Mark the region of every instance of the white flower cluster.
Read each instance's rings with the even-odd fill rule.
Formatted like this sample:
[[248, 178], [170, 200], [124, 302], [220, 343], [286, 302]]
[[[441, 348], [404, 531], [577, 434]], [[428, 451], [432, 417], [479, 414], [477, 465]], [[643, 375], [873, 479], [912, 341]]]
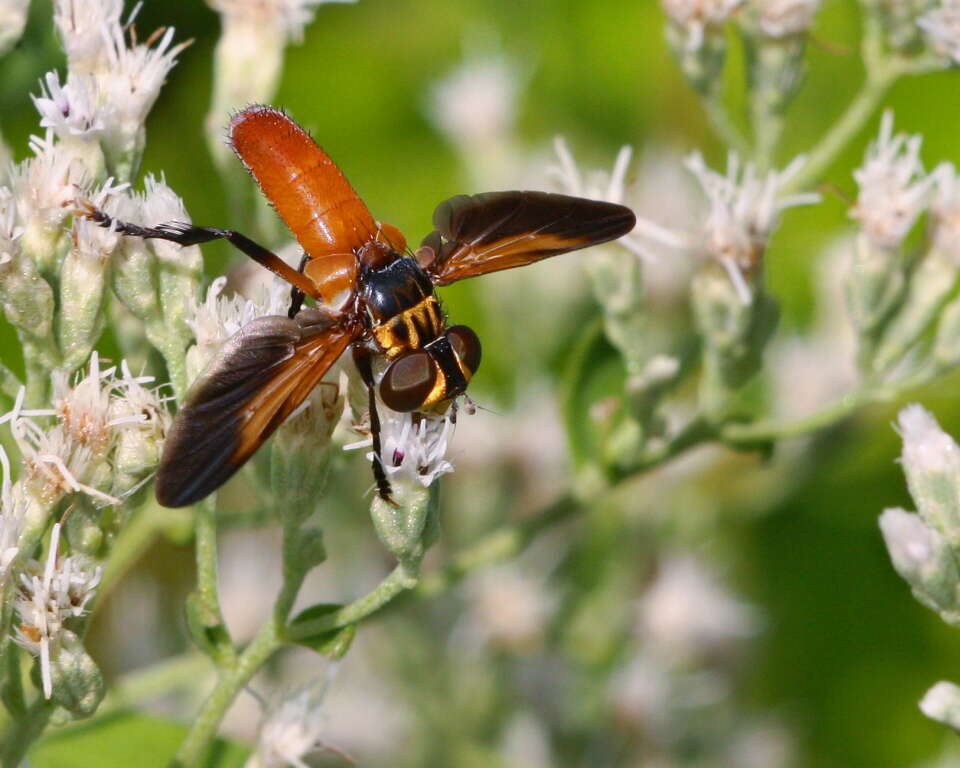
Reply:
[[928, 44], [933, 51], [954, 64], [960, 64], [960, 0], [941, 0], [936, 7], [919, 17], [917, 22]]
[[190, 379], [194, 378], [214, 356], [222, 344], [245, 325], [256, 318], [267, 315], [285, 315], [290, 303], [290, 285], [262, 269], [265, 279], [255, 281], [247, 290], [249, 298], [239, 293], [224, 293], [228, 280], [224, 275], [214, 279], [208, 288], [204, 301], [196, 303], [189, 322], [197, 343], [188, 351], [187, 362]]
[[893, 113], [888, 111], [883, 115], [879, 136], [870, 146], [863, 165], [853, 173], [859, 187], [858, 202], [850, 214], [860, 222], [863, 233], [870, 242], [880, 248], [895, 248], [900, 245], [928, 203], [935, 177], [925, 173], [920, 156], [922, 136], [893, 133]]
[[61, 523], [57, 523], [53, 526], [46, 563], [31, 560], [25, 563], [14, 592], [12, 604], [17, 617], [14, 634], [16, 643], [39, 658], [44, 697], [50, 699], [53, 689], [52, 665], [57, 653], [58, 645], [66, 636], [68, 622], [83, 615], [99, 584], [102, 570], [81, 556], [58, 557]]
[[[155, 466], [170, 417], [157, 392], [144, 386], [152, 382], [152, 377], [132, 375], [126, 365], [101, 370], [97, 353], [93, 353], [87, 373], [70, 386], [66, 373], [58, 371], [52, 375], [53, 407], [48, 409], [26, 409], [23, 404], [25, 390], [21, 389], [12, 410], [0, 417], [0, 424], [9, 422], [12, 434], [23, 457], [25, 471], [19, 484], [21, 491], [29, 492], [44, 508], [50, 508], [67, 493], [83, 493], [102, 504], [122, 503], [116, 494], [130, 494], [136, 486], [119, 487], [114, 465], [118, 458], [115, 448], [123, 445], [127, 466], [141, 466], [137, 482]], [[43, 426], [52, 416], [53, 426]]]
[[186, 43], [173, 44], [174, 29], [170, 28], [139, 43], [132, 31], [132, 17], [125, 22], [121, 21], [123, 0], [55, 0], [54, 20], [67, 57], [68, 75], [62, 86], [57, 72], [49, 72], [41, 86], [41, 96], [33, 99], [42, 117], [41, 126], [51, 129], [60, 140], [72, 139], [104, 140], [104, 154], [115, 163], [122, 164], [129, 153], [142, 148], [144, 122], [158, 95], [160, 89]]
[[[440, 476], [454, 471], [454, 467], [448, 456], [450, 442], [453, 438], [459, 406], [454, 404], [442, 413], [423, 413], [419, 412], [399, 413], [391, 410], [378, 400], [377, 406], [381, 427], [381, 464], [391, 483], [398, 483], [406, 487], [428, 487]], [[365, 437], [361, 440], [344, 446], [345, 451], [373, 446], [366, 414], [358, 414], [355, 410], [353, 430]], [[373, 461], [375, 454], [371, 449], [366, 455], [367, 459]]]
[[687, 167], [700, 184], [707, 198], [709, 206], [704, 223], [701, 246], [707, 255], [717, 260], [727, 271], [743, 302], [750, 303], [752, 295], [749, 284], [743, 275], [759, 265], [768, 242], [779, 221], [781, 212], [792, 207], [817, 203], [821, 199], [818, 193], [783, 194], [783, 190], [802, 168], [806, 159], [802, 156], [796, 157], [785, 169], [761, 175], [750, 162], [742, 166], [736, 153], [731, 152], [728, 158], [726, 174], [722, 175], [708, 169], [700, 152], [695, 152], [686, 159]]

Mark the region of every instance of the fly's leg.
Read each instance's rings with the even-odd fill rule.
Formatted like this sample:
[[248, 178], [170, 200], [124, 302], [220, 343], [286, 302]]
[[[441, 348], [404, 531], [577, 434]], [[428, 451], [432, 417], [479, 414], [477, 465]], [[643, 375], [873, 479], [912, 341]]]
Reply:
[[304, 294], [315, 298], [319, 298], [314, 285], [307, 277], [292, 268], [275, 254], [236, 231], [209, 227], [200, 227], [181, 222], [168, 222], [152, 228], [120, 221], [95, 208], [87, 208], [83, 212], [88, 218], [105, 227], [126, 235], [149, 239], [160, 239], [186, 246], [201, 244], [219, 239], [225, 239], [242, 252], [272, 272], [288, 282]]
[[[288, 312], [288, 318], [292, 319], [296, 317], [302, 307], [305, 296], [304, 292], [294, 284], [291, 289], [291, 303]], [[302, 274], [306, 265], [310, 258], [305, 252], [301, 258], [297, 271], [298, 273]]]
[[372, 469], [379, 496], [385, 501], [395, 506], [396, 502], [392, 499], [392, 488], [383, 467], [381, 459], [381, 427], [376, 402], [376, 392], [369, 351], [358, 346], [353, 346], [354, 361], [368, 390], [370, 426], [374, 458], [372, 462]]

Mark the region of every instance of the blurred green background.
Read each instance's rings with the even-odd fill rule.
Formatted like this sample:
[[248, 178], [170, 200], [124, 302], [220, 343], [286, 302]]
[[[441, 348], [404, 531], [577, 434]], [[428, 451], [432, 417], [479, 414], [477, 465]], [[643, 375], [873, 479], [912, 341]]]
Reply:
[[[525, 145], [541, 148], [557, 133], [567, 136], [579, 157], [606, 166], [620, 144], [672, 146], [683, 152], [700, 147], [715, 167], [724, 155], [664, 45], [662, 12], [654, 0], [362, 0], [356, 5], [324, 5], [300, 45], [290, 47], [277, 102], [305, 125], [339, 163], [376, 215], [401, 227], [415, 243], [428, 230], [433, 205], [452, 194], [474, 191], [453, 149], [425, 117], [428, 87], [462, 60], [464, 40], [479, 28], [498, 39], [505, 53], [528, 66], [530, 77], [520, 101], [519, 125]], [[766, 616], [766, 630], [752, 647], [739, 697], [747, 707], [777, 712], [796, 734], [800, 766], [886, 768], [914, 765], [937, 754], [952, 735], [920, 714], [916, 701], [935, 680], [960, 678], [960, 635], [918, 604], [892, 569], [878, 533], [877, 516], [885, 506], [912, 506], [896, 460], [900, 443], [890, 425], [899, 404], [871, 407], [859, 417], [819, 437], [794, 491], [761, 514], [717, 510], [737, 557], [728, 581]], [[142, 171], [163, 172], [197, 223], [240, 227], [225, 208], [225, 192], [207, 151], [202, 127], [211, 92], [211, 54], [219, 32], [218, 16], [199, 0], [146, 1], [136, 24], [145, 33], [161, 25], [176, 26], [178, 39], [195, 39], [173, 70], [148, 123], [148, 146]], [[808, 82], [790, 109], [781, 163], [810, 146], [856, 92], [863, 77], [858, 58], [859, 8], [853, 0], [826, 0], [810, 47]], [[790, 212], [768, 252], [769, 280], [786, 313], [779, 333], [806, 327], [814, 313], [812, 268], [827, 243], [851, 224], [842, 197], [828, 193], [822, 205]], [[62, 63], [46, 2], [35, 2], [26, 39], [2, 64], [0, 112], [5, 137], [21, 158], [37, 118], [29, 98], [43, 72]], [[923, 133], [925, 162], [960, 161], [960, 104], [955, 72], [902, 81], [888, 98], [900, 130]], [[495, 406], [510, 402], [517, 383], [493, 380], [521, 364], [507, 328], [490, 316], [468, 283], [444, 293], [450, 313], [475, 325], [489, 356], [476, 387]], [[960, 435], [955, 379], [913, 395], [934, 412], [946, 430]], [[851, 177], [878, 117], [829, 172], [828, 179], [851, 197], [855, 192]], [[235, 257], [224, 245], [204, 246], [208, 275], [217, 275]], [[16, 340], [6, 326], [0, 333], [0, 356], [18, 366]], [[538, 307], [575, 325], [590, 308]], [[735, 45], [729, 74], [731, 103], [738, 103], [740, 66]], [[469, 482], [455, 474], [450, 484]]]

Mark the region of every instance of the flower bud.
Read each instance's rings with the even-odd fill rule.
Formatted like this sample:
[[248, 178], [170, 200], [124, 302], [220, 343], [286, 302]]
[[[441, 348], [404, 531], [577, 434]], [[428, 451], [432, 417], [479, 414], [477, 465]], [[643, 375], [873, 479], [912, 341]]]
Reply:
[[326, 560], [326, 552], [323, 539], [323, 531], [318, 528], [304, 528], [296, 531], [295, 535], [288, 537], [284, 539], [284, 566], [287, 570], [299, 573], [306, 573]]
[[113, 481], [111, 492], [119, 498], [131, 491], [156, 469], [161, 455], [164, 440], [170, 424], [170, 415], [160, 398], [156, 389], [149, 389], [143, 385], [153, 381], [150, 377], [133, 377], [125, 363], [122, 368], [124, 376], [117, 384], [117, 394], [110, 403], [111, 422], [116, 432], [116, 440], [112, 455]]
[[940, 681], [930, 688], [919, 702], [919, 706], [924, 715], [943, 724], [948, 726], [956, 731], [960, 731], [960, 687], [947, 681]]
[[104, 534], [100, 524], [101, 511], [95, 508], [87, 497], [80, 496], [72, 505], [72, 511], [65, 523], [66, 535], [72, 551], [90, 557], [96, 557], [99, 553], [104, 541]]
[[704, 93], [712, 89], [717, 82], [723, 67], [726, 49], [724, 26], [726, 22], [743, 2], [743, 0], [707, 0], [697, 3], [691, 3], [684, 0], [661, 0], [669, 20], [666, 30], [668, 44], [684, 75], [692, 87], [699, 92]]
[[768, 114], [781, 115], [796, 94], [804, 77], [804, 56], [806, 45], [806, 34], [801, 33], [778, 36], [768, 36], [761, 22], [755, 25], [745, 25], [749, 33], [744, 36], [747, 70], [747, 77], [750, 93], [751, 103], [755, 118]]
[[949, 255], [938, 249], [926, 254], [920, 263], [913, 269], [900, 310], [893, 318], [885, 331], [874, 356], [872, 365], [875, 371], [884, 372], [895, 366], [932, 323], [946, 302], [957, 280], [957, 264]]
[[15, 246], [5, 249], [6, 253], [0, 253], [0, 301], [6, 318], [11, 324], [35, 337], [45, 337], [51, 334], [54, 314], [54, 299], [52, 287], [40, 274], [35, 263], [25, 255]]
[[374, 497], [370, 510], [376, 533], [385, 547], [403, 564], [418, 563], [426, 550], [422, 538], [428, 527], [428, 519], [436, 516], [438, 494], [423, 486], [413, 485], [395, 485], [393, 489], [393, 503], [387, 502], [378, 495]]
[[[155, 239], [148, 242], [150, 247], [156, 255], [159, 272], [159, 295], [163, 311], [164, 323], [169, 333], [180, 340], [184, 346], [194, 337], [188, 321], [192, 316], [196, 302], [197, 287], [202, 276], [203, 260], [199, 246], [182, 246], [163, 240]], [[187, 223], [191, 220], [180, 197], [168, 186], [163, 178], [159, 179], [148, 173], [144, 183], [145, 190], [140, 202], [142, 216], [138, 219], [150, 227], [174, 221]]]
[[271, 448], [271, 486], [276, 494], [276, 507], [286, 516], [295, 516], [300, 523], [313, 512], [326, 484], [328, 467], [331, 454], [330, 437], [343, 412], [344, 402], [338, 383], [340, 368], [336, 368], [317, 385], [305, 402], [278, 431]]
[[935, 530], [927, 525], [919, 516], [898, 508], [886, 509], [880, 517], [880, 526], [883, 537], [895, 569], [910, 585], [915, 596], [921, 603], [956, 620], [960, 616], [957, 612], [958, 604], [957, 586], [960, 581], [956, 562], [947, 540]]
[[65, 629], [60, 635], [56, 650], [51, 654], [52, 697], [60, 706], [78, 718], [88, 717], [94, 713], [105, 695], [105, 687], [101, 672], [96, 664], [86, 651], [77, 635]]
[[74, 222], [72, 245], [61, 266], [59, 339], [64, 358], [64, 367], [70, 370], [80, 366], [87, 359], [103, 328], [104, 318], [103, 308], [107, 271], [111, 254], [118, 244], [120, 235], [87, 219], [79, 219]]
[[125, 237], [113, 252], [111, 276], [113, 292], [134, 316], [145, 324], [157, 324], [162, 323], [159, 304], [153, 281], [153, 272], [156, 257], [145, 241], [140, 238]]
[[718, 262], [706, 262], [695, 276], [692, 285], [692, 301], [695, 320], [704, 342], [704, 374], [701, 385], [701, 396], [703, 407], [711, 418], [722, 419], [729, 415], [728, 410], [731, 406], [731, 396], [743, 387], [761, 368], [764, 349], [778, 322], [779, 312], [777, 304], [769, 295], [751, 290], [752, 297], [750, 303], [744, 303], [742, 293]]
[[877, 340], [885, 324], [902, 305], [906, 294], [906, 267], [903, 256], [899, 249], [879, 246], [861, 233], [857, 238], [853, 263], [846, 287], [846, 298], [851, 320], [863, 343], [872, 346]]
[[903, 442], [901, 460], [911, 495], [924, 522], [944, 536], [949, 544], [955, 548], [960, 547], [960, 446], [940, 428], [933, 416], [919, 405], [911, 404], [901, 410], [898, 417], [898, 426]]

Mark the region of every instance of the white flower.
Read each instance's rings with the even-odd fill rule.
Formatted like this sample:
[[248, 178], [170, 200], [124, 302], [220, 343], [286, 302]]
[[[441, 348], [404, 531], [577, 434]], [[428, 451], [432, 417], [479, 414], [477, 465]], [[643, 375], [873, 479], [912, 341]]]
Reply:
[[763, 34], [769, 37], [778, 38], [790, 36], [805, 32], [810, 28], [813, 18], [819, 7], [821, 0], [752, 0], [758, 12], [760, 29]]
[[55, 0], [53, 17], [64, 49], [67, 55], [71, 74], [89, 74], [99, 70], [104, 60], [103, 33], [105, 29], [120, 27], [120, 18], [123, 8], [123, 0]]
[[259, 731], [256, 752], [247, 763], [247, 768], [285, 768], [290, 765], [299, 768], [309, 768], [304, 759], [309, 753], [325, 747], [319, 739], [328, 719], [321, 705], [336, 671], [336, 665], [331, 664], [326, 675], [310, 680], [302, 686], [284, 694], [265, 717]]
[[[71, 384], [63, 370], [52, 373], [53, 408], [29, 410], [23, 408], [24, 389], [20, 390], [12, 410], [0, 417], [0, 424], [10, 422], [12, 433], [24, 458], [25, 481], [35, 493], [51, 504], [65, 493], [82, 492], [105, 504], [119, 504], [120, 500], [88, 484], [104, 480], [97, 471], [105, 467], [118, 438], [133, 423], [139, 423], [151, 429], [164, 426], [164, 416], [158, 415], [162, 407], [155, 394], [142, 391], [142, 385], [152, 381], [152, 377], [133, 377], [125, 364], [121, 363], [122, 376], [118, 377], [116, 366], [102, 371], [96, 351], [91, 356], [88, 372]], [[57, 422], [46, 430], [37, 420], [56, 416]], [[134, 408], [140, 408], [135, 415], [129, 411]]]
[[931, 220], [933, 226], [932, 241], [932, 248], [940, 251], [952, 258], [956, 263], [960, 264], [960, 177], [952, 163], [943, 163], [932, 174], [935, 180], [935, 192], [930, 206]]
[[751, 291], [743, 273], [751, 270], [759, 263], [771, 235], [778, 224], [781, 212], [789, 208], [819, 202], [821, 196], [815, 192], [782, 196], [782, 190], [803, 166], [806, 157], [798, 156], [783, 171], [772, 171], [764, 176], [760, 176], [751, 162], [742, 166], [736, 153], [729, 153], [726, 174], [722, 175], [708, 169], [699, 151], [686, 158], [686, 166], [701, 185], [709, 204], [703, 230], [702, 248], [724, 267], [745, 304], [752, 300]]
[[694, 658], [716, 647], [754, 635], [759, 627], [759, 619], [751, 606], [738, 600], [723, 589], [699, 561], [688, 555], [672, 555], [662, 562], [656, 578], [639, 602], [639, 628], [641, 635], [660, 652], [679, 660]]
[[215, 10], [232, 20], [277, 29], [289, 40], [301, 42], [305, 26], [313, 21], [316, 6], [331, 2], [351, 3], [357, 0], [208, 0], [208, 4]]
[[[411, 485], [417, 483], [428, 488], [439, 476], [453, 471], [454, 467], [447, 457], [449, 443], [455, 433], [455, 421], [458, 410], [455, 403], [442, 414], [417, 412], [397, 413], [379, 403], [378, 408], [381, 424], [381, 461], [384, 470], [390, 481]], [[367, 454], [367, 458], [372, 461], [374, 456], [372, 451]]]
[[[163, 174], [159, 179], [150, 172], [144, 179], [144, 192], [131, 195], [131, 199], [134, 205], [130, 207], [135, 220], [148, 228], [162, 224], [175, 223], [191, 224], [191, 219], [182, 200], [167, 183]], [[202, 266], [202, 259], [198, 246], [183, 246], [160, 239], [150, 239], [149, 246], [161, 262], [187, 269], [188, 265], [199, 270]]]
[[31, 235], [59, 235], [59, 228], [70, 212], [69, 204], [74, 200], [78, 189], [86, 185], [87, 177], [83, 167], [72, 155], [53, 141], [52, 132], [48, 131], [45, 138], [32, 137], [29, 145], [35, 155], [15, 166], [11, 174], [10, 184], [17, 207], [19, 219], [25, 231], [25, 235], [29, 240]]
[[893, 134], [893, 113], [887, 110], [882, 117], [879, 137], [869, 147], [864, 164], [853, 174], [859, 186], [858, 202], [850, 214], [860, 222], [863, 233], [870, 242], [881, 248], [893, 249], [900, 245], [927, 204], [934, 177], [925, 174], [919, 155], [922, 139], [920, 135]]
[[15, 624], [14, 641], [40, 659], [44, 697], [50, 699], [52, 692], [51, 658], [56, 654], [58, 641], [64, 629], [64, 621], [82, 616], [100, 581], [102, 571], [76, 556], [58, 558], [60, 523], [55, 523], [51, 533], [48, 556], [45, 565], [33, 560], [27, 563], [16, 588], [12, 604], [19, 620]]
[[41, 117], [40, 126], [52, 130], [58, 138], [77, 137], [95, 137], [102, 133], [104, 127], [98, 104], [99, 97], [96, 77], [90, 74], [72, 75], [65, 85], [61, 86], [58, 73], [51, 70], [41, 82], [41, 96], [30, 96]]
[[524, 78], [515, 63], [503, 55], [472, 56], [431, 87], [428, 114], [435, 125], [456, 143], [464, 145], [467, 150], [474, 150], [509, 135], [515, 121], [518, 95]]
[[111, 25], [103, 28], [101, 44], [105, 53], [105, 64], [98, 76], [103, 102], [111, 107], [113, 112], [107, 126], [107, 132], [115, 138], [128, 139], [135, 135], [143, 126], [146, 118], [156, 99], [168, 73], [176, 63], [177, 57], [190, 43], [186, 42], [173, 45], [174, 28], [169, 28], [157, 38], [150, 38], [146, 43], [127, 45], [123, 28], [118, 25]]
[[[71, 251], [72, 255], [84, 260], [92, 269], [105, 269], [112, 254], [121, 241], [121, 236], [116, 230], [116, 221], [112, 222], [110, 227], [104, 227], [88, 218], [76, 216], [73, 221]], [[115, 215], [121, 202], [120, 194], [127, 188], [128, 184], [115, 184], [112, 178], [108, 178], [102, 186], [84, 196], [94, 208]]]
[[960, 0], [941, 0], [940, 4], [918, 18], [917, 22], [932, 50], [956, 64], [960, 64]]
[[52, 376], [54, 411], [64, 430], [65, 437], [76, 446], [88, 446], [95, 457], [106, 456], [113, 436], [110, 423], [110, 411], [114, 368], [100, 371], [98, 352], [94, 352], [91, 356], [87, 375], [82, 377], [71, 386], [66, 372], [56, 370]]
[[[162, 444], [170, 426], [171, 416], [157, 387], [147, 387], [155, 380], [149, 376], [133, 376], [125, 360], [121, 364], [121, 376], [114, 379], [114, 395], [111, 399], [109, 409], [109, 424], [116, 434], [116, 445], [111, 459], [115, 473], [122, 473], [146, 481], [159, 462]], [[122, 496], [131, 494], [141, 486], [142, 482], [134, 482], [126, 488], [121, 477], [120, 487], [116, 492]]]
[[960, 687], [947, 681], [940, 681], [930, 688], [919, 702], [919, 706], [924, 715], [956, 730], [960, 730]]
[[[555, 137], [554, 148], [559, 164], [548, 169], [548, 173], [557, 181], [565, 193], [578, 196], [622, 204], [628, 195], [626, 176], [632, 157], [632, 148], [628, 146], [621, 147], [609, 173], [598, 171], [585, 175], [579, 168], [563, 137]], [[638, 218], [634, 230], [615, 242], [643, 259], [652, 260], [657, 259], [649, 245], [680, 249], [688, 247], [685, 236], [649, 221]]]
[[197, 374], [215, 354], [222, 344], [246, 324], [258, 317], [266, 315], [286, 315], [290, 300], [290, 285], [272, 274], [267, 282], [257, 282], [251, 298], [247, 298], [239, 294], [223, 295], [228, 279], [223, 276], [216, 278], [208, 288], [204, 301], [197, 304], [189, 324], [196, 336], [196, 344], [188, 353], [189, 368]]
[[744, 0], [661, 0], [661, 4], [671, 21], [685, 30], [687, 34], [687, 47], [691, 50], [697, 50], [702, 45], [705, 29], [722, 26], [744, 2]]

